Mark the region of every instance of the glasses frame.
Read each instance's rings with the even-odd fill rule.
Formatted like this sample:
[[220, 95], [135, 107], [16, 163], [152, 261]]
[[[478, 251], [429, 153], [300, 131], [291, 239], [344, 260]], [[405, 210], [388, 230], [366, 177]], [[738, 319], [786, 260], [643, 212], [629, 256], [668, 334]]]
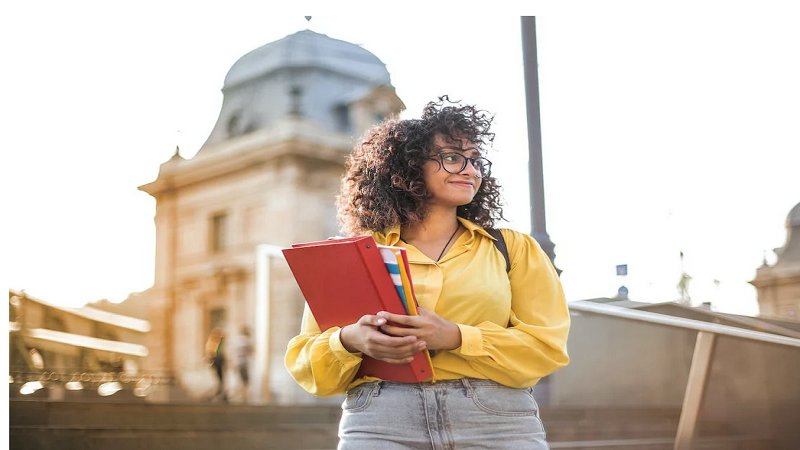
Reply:
[[[459, 174], [465, 170], [468, 162], [472, 165], [476, 172], [476, 177], [482, 179], [490, 176], [491, 172], [492, 162], [486, 158], [481, 156], [474, 158], [468, 157], [458, 152], [441, 152], [427, 158], [429, 159], [437, 161], [442, 169], [451, 174]], [[462, 165], [460, 169], [454, 172], [448, 169], [445, 164], [443, 159], [446, 155], [455, 155], [458, 157], [462, 158]], [[475, 165], [481, 161], [485, 161], [487, 169], [486, 174], [482, 174], [480, 167]]]

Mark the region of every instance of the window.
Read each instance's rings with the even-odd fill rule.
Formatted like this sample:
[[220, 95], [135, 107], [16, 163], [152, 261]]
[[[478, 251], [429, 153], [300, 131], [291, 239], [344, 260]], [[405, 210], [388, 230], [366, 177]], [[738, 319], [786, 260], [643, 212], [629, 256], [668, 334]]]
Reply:
[[210, 237], [211, 249], [213, 253], [220, 253], [228, 248], [228, 217], [226, 213], [217, 213], [212, 216], [211, 223], [211, 230]]
[[348, 133], [352, 131], [352, 126], [350, 120], [350, 114], [349, 110], [347, 106], [342, 104], [335, 107], [333, 112], [337, 131], [345, 133]]

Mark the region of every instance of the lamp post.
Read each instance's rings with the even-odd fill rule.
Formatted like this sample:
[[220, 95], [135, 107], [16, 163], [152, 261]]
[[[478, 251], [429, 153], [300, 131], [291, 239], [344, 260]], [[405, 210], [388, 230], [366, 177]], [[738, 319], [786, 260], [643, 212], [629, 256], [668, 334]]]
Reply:
[[[551, 241], [546, 229], [541, 132], [539, 94], [538, 69], [535, 16], [521, 16], [521, 25], [524, 78], [526, 97], [527, 125], [529, 150], [529, 187], [530, 191], [531, 233], [548, 256], [555, 267], [555, 255], [554, 250], [555, 244]], [[556, 267], [556, 271], [560, 274], [561, 270]]]

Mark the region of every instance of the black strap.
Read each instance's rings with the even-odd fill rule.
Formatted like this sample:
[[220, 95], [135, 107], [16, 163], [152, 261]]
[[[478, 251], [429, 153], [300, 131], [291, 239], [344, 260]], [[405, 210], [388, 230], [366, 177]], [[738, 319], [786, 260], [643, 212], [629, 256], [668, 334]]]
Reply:
[[485, 230], [492, 236], [496, 239], [493, 242], [497, 249], [500, 251], [504, 258], [506, 263], [506, 273], [510, 272], [510, 261], [507, 247], [504, 239], [499, 229], [490, 228]]

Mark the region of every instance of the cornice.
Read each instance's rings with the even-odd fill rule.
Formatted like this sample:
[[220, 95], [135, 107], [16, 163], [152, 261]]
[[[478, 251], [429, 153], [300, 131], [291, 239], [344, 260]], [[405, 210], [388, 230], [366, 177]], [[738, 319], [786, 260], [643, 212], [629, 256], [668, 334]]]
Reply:
[[796, 284], [800, 284], [800, 272], [795, 270], [793, 273], [759, 273], [756, 279], [750, 281], [749, 283], [756, 287], [765, 287], [787, 285]]
[[157, 180], [138, 188], [156, 198], [166, 191], [187, 186], [198, 182], [248, 169], [287, 154], [303, 156], [320, 160], [343, 164], [345, 155], [352, 149], [353, 141], [351, 137], [341, 133], [335, 133], [323, 130], [312, 123], [298, 118], [288, 118], [272, 127], [236, 138], [204, 149], [193, 158], [188, 160], [173, 160], [162, 163]]

